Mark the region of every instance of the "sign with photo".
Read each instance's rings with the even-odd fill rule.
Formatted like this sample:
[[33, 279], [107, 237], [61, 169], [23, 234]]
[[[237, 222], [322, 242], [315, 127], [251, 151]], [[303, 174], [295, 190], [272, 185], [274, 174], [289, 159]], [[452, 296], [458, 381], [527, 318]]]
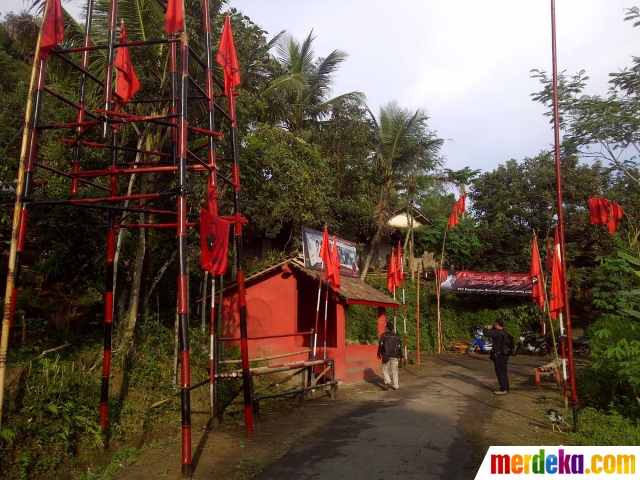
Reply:
[[[304, 227], [302, 228], [303, 240], [303, 251], [306, 269], [324, 270], [324, 264], [322, 260], [319, 256], [323, 238], [323, 232]], [[358, 277], [359, 273], [357, 262], [357, 255], [355, 243], [336, 237], [336, 241], [338, 250], [338, 256], [340, 260], [340, 274], [345, 276]], [[333, 236], [329, 234], [331, 246], [333, 249]]]
[[529, 274], [507, 273], [489, 273], [465, 271], [443, 270], [439, 270], [437, 279], [440, 283], [441, 292], [446, 293], [469, 294], [483, 294], [526, 295], [530, 296], [532, 292], [532, 282]]

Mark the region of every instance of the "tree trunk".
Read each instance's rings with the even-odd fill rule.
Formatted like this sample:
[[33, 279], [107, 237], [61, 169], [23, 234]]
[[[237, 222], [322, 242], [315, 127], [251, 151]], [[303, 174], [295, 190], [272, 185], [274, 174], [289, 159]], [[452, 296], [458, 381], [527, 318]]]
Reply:
[[[146, 251], [141, 284], [140, 291], [142, 298], [146, 297], [152, 280], [152, 267], [151, 256], [154, 252], [155, 228], [145, 229], [146, 237]], [[163, 132], [159, 126], [153, 125], [150, 129], [149, 133], [146, 137], [146, 150], [151, 151], [161, 151]], [[159, 173], [155, 172], [147, 173], [142, 176], [142, 187], [141, 189], [143, 194], [150, 194], [157, 193], [158, 189]], [[156, 223], [156, 215], [151, 213], [146, 216], [147, 223]]]
[[[140, 289], [146, 249], [146, 240], [145, 229], [139, 228], [139, 239], [135, 262], [135, 266], [128, 309], [126, 315], [126, 320], [125, 329], [121, 338], [121, 345], [123, 349], [123, 357], [126, 358], [133, 346], [133, 337], [137, 320], [140, 295]], [[140, 214], [140, 222], [144, 223], [145, 214]]]
[[385, 185], [382, 186], [378, 203], [375, 209], [377, 224], [377, 228], [370, 244], [369, 252], [366, 258], [360, 278], [363, 282], [366, 277], [372, 258], [374, 250], [380, 242], [381, 239], [388, 220], [387, 210], [388, 198], [388, 194], [391, 187], [389, 180]]
[[154, 279], [147, 293], [143, 302], [143, 308], [147, 308], [146, 307], [149, 301], [151, 295], [168, 267], [174, 260], [177, 254], [177, 250], [174, 251], [169, 259], [165, 261], [165, 262]]
[[[114, 296], [116, 296], [116, 291], [118, 271], [120, 252], [124, 234], [126, 229], [120, 229], [118, 233], [114, 258], [113, 288]], [[138, 150], [142, 150], [145, 143], [146, 137], [149, 131], [149, 126], [148, 124], [138, 138], [137, 147]], [[134, 184], [137, 176], [136, 174], [132, 174], [130, 178], [127, 190], [127, 197], [132, 194]], [[138, 152], [135, 157], [135, 162], [139, 163], [142, 157], [142, 154]], [[119, 310], [119, 316], [121, 319], [124, 315], [124, 312]], [[127, 199], [124, 204], [126, 208], [129, 204], [129, 202]], [[124, 303], [119, 302], [119, 306]], [[119, 298], [124, 299], [122, 295]], [[127, 216], [127, 213], [123, 214]]]

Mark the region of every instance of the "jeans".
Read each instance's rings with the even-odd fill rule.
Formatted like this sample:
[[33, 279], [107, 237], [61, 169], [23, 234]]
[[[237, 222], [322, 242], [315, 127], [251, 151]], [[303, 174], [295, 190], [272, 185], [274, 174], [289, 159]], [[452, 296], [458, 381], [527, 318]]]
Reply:
[[392, 358], [387, 362], [382, 364], [382, 369], [383, 377], [385, 385], [391, 385], [391, 380], [389, 374], [389, 368], [391, 368], [391, 374], [393, 379], [393, 383], [392, 385], [394, 389], [399, 388], [398, 379], [398, 358]]

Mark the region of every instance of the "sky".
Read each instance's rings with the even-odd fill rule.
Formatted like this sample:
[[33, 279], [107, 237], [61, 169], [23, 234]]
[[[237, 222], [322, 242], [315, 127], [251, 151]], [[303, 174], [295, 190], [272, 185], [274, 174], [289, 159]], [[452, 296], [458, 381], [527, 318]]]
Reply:
[[[445, 140], [442, 149], [447, 168], [457, 170], [466, 167], [491, 171], [510, 159], [522, 160], [552, 147], [553, 133], [543, 106], [532, 101], [530, 94], [540, 90], [540, 83], [531, 77], [530, 69], [551, 70], [551, 39], [550, 0], [229, 0], [230, 6], [238, 8], [272, 36], [284, 29], [300, 41], [313, 30], [316, 56], [324, 57], [338, 48], [349, 55], [335, 77], [333, 96], [353, 91], [363, 92], [372, 111], [376, 114], [381, 106], [392, 100], [411, 110], [422, 109], [429, 113], [429, 127]], [[586, 94], [606, 94], [609, 73], [631, 66], [631, 55], [639, 55], [640, 28], [634, 29], [631, 22], [624, 22], [625, 9], [640, 4], [631, 0], [556, 0], [558, 70], [573, 74], [584, 69], [590, 77]], [[18, 11], [24, 6], [23, 0], [2, 0], [1, 12]], [[63, 3], [72, 10], [81, 0]]]

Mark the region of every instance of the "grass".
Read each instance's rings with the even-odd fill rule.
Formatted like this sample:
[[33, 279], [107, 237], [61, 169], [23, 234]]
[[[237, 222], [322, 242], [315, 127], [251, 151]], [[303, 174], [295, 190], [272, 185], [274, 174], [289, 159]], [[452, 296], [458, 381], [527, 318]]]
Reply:
[[[155, 441], [139, 448], [133, 447], [122, 447], [112, 457], [108, 464], [96, 468], [85, 473], [77, 473], [73, 478], [84, 480], [109, 480], [121, 474], [121, 469], [138, 464], [142, 456], [151, 451], [167, 444], [170, 440], [163, 440], [161, 441]], [[168, 471], [163, 471], [167, 469], [162, 469], [157, 473], [160, 475], [166, 475]]]
[[589, 407], [582, 410], [578, 413], [579, 427], [578, 431], [575, 435], [575, 441], [577, 445], [626, 446], [640, 446], [640, 419], [630, 419], [615, 412], [601, 412], [595, 409]]

